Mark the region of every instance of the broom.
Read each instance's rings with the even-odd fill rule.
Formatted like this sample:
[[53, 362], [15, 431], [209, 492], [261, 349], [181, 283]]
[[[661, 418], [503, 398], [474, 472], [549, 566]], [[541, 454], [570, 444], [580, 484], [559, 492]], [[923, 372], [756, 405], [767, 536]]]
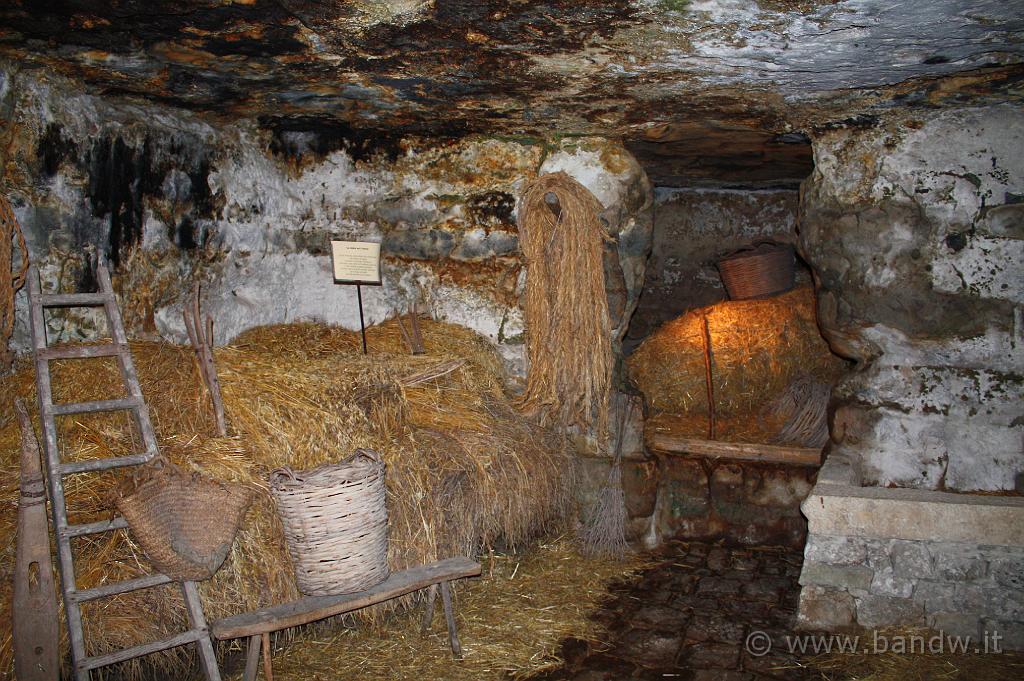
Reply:
[[629, 548], [625, 538], [626, 509], [622, 483], [621, 465], [624, 430], [633, 409], [633, 401], [628, 399], [629, 407], [619, 406], [617, 410], [617, 429], [613, 462], [604, 486], [601, 490], [588, 518], [580, 532], [583, 554], [590, 556], [606, 556], [620, 558], [626, 554]]

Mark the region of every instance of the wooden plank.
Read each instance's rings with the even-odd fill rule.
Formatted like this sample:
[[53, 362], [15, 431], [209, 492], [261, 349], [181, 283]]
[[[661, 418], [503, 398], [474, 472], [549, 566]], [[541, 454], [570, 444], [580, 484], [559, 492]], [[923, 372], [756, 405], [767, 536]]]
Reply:
[[60, 677], [59, 623], [57, 603], [50, 552], [50, 543], [46, 513], [46, 499], [42, 473], [39, 448], [31, 422], [21, 398], [15, 398], [14, 404], [21, 431], [21, 455], [20, 494], [18, 506], [16, 550], [11, 618], [15, 676], [22, 681], [49, 681]]
[[259, 633], [249, 637], [246, 659], [246, 663], [243, 676], [243, 681], [255, 681], [257, 676], [259, 663], [262, 637]]
[[265, 681], [273, 681], [272, 665], [271, 658], [271, 645], [269, 633], [265, 632], [261, 634], [263, 659], [263, 666]]
[[184, 581], [180, 583], [191, 628], [204, 631], [205, 635], [196, 641], [196, 647], [201, 666], [207, 681], [222, 681], [210, 632], [204, 614], [196, 581]]
[[95, 345], [65, 345], [43, 348], [36, 351], [36, 361], [49, 361], [61, 359], [84, 359], [102, 357], [115, 356], [129, 352], [126, 344], [107, 343]]
[[69, 475], [108, 469], [131, 466], [146, 463], [153, 459], [157, 452], [155, 448], [149, 451], [137, 454], [65, 463], [59, 464], [59, 475]]
[[479, 575], [481, 571], [480, 565], [468, 558], [458, 557], [392, 574], [387, 580], [362, 592], [332, 596], [306, 596], [295, 601], [218, 620], [211, 625], [214, 637], [221, 640], [271, 632], [289, 627], [296, 626], [355, 610], [398, 597], [440, 582]]
[[443, 581], [440, 586], [442, 597], [443, 607], [449, 635], [449, 639], [452, 652], [455, 659], [460, 660], [463, 658], [461, 644], [458, 638], [454, 616], [451, 595], [448, 581]]
[[68, 538], [82, 536], [121, 529], [129, 527], [126, 520], [123, 517], [119, 516], [109, 520], [99, 521], [92, 523], [67, 526], [62, 532], [62, 537]]
[[171, 648], [195, 642], [209, 634], [204, 630], [190, 630], [167, 638], [93, 657], [89, 657], [77, 665], [79, 669], [86, 671]]
[[421, 635], [426, 636], [429, 631], [431, 626], [436, 598], [437, 587], [435, 584], [428, 587], [427, 599], [425, 606], [425, 610], [423, 620], [421, 627]]
[[52, 405], [50, 412], [55, 416], [62, 415], [68, 415], [84, 413], [93, 413], [114, 411], [134, 409], [140, 406], [140, 401], [134, 397], [129, 398], [73, 403], [62, 403]]
[[86, 307], [101, 306], [107, 303], [110, 298], [111, 294], [100, 292], [95, 293], [53, 294], [43, 294], [38, 297], [43, 308], [60, 307]]
[[645, 439], [649, 448], [658, 452], [672, 454], [683, 454], [700, 457], [775, 463], [803, 466], [820, 466], [822, 453], [821, 449], [750, 443], [732, 443], [655, 433], [648, 433]]
[[159, 573], [155, 573], [127, 580], [109, 583], [100, 586], [82, 590], [67, 590], [66, 597], [76, 603], [81, 603], [96, 599], [109, 597], [120, 594], [143, 589], [151, 588], [169, 583], [174, 580], [167, 576]]

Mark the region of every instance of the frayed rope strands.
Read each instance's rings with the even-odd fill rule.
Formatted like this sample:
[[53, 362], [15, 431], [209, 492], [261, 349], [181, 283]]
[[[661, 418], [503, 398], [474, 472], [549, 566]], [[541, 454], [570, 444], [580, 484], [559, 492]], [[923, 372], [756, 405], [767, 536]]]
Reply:
[[0, 373], [6, 374], [11, 368], [13, 361], [13, 354], [8, 347], [13, 331], [15, 319], [15, 310], [14, 295], [25, 282], [25, 276], [29, 266], [29, 257], [23, 232], [6, 197], [0, 193], [0, 264], [6, 264], [9, 271], [13, 266], [14, 247], [13, 243], [16, 238], [21, 255], [21, 261], [17, 271], [9, 276], [0, 276], [0, 330], [3, 340], [3, 347], [0, 351]]
[[541, 176], [525, 189], [519, 208], [519, 237], [528, 267], [524, 313], [527, 327], [526, 344], [530, 363], [526, 389], [521, 402], [522, 411], [537, 416], [542, 425], [595, 429], [602, 440], [607, 432], [609, 394], [612, 368], [609, 313], [604, 283], [603, 246], [608, 237], [599, 220], [602, 205], [587, 189], [563, 172]]

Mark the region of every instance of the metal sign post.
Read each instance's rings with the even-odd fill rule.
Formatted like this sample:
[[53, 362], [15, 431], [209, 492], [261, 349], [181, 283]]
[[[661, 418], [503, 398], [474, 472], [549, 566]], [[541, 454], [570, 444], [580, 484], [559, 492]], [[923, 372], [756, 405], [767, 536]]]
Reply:
[[361, 284], [357, 283], [356, 285], [357, 291], [357, 297], [359, 309], [360, 328], [361, 332], [362, 346], [363, 354], [367, 354], [367, 347], [364, 317], [361, 290]]
[[356, 285], [363, 353], [367, 354], [366, 332], [361, 289], [363, 285], [378, 286], [382, 284], [379, 262], [380, 258], [380, 243], [335, 241], [331, 240], [334, 277], [334, 284]]

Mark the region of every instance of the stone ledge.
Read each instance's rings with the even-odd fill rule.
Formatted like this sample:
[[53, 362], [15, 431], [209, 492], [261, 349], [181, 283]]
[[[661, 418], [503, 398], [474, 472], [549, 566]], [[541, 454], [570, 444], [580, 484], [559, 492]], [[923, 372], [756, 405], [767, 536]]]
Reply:
[[819, 482], [800, 507], [808, 521], [809, 534], [814, 534], [948, 542], [965, 542], [977, 545], [1024, 546], [1024, 498], [959, 494], [923, 490], [857, 487]]

